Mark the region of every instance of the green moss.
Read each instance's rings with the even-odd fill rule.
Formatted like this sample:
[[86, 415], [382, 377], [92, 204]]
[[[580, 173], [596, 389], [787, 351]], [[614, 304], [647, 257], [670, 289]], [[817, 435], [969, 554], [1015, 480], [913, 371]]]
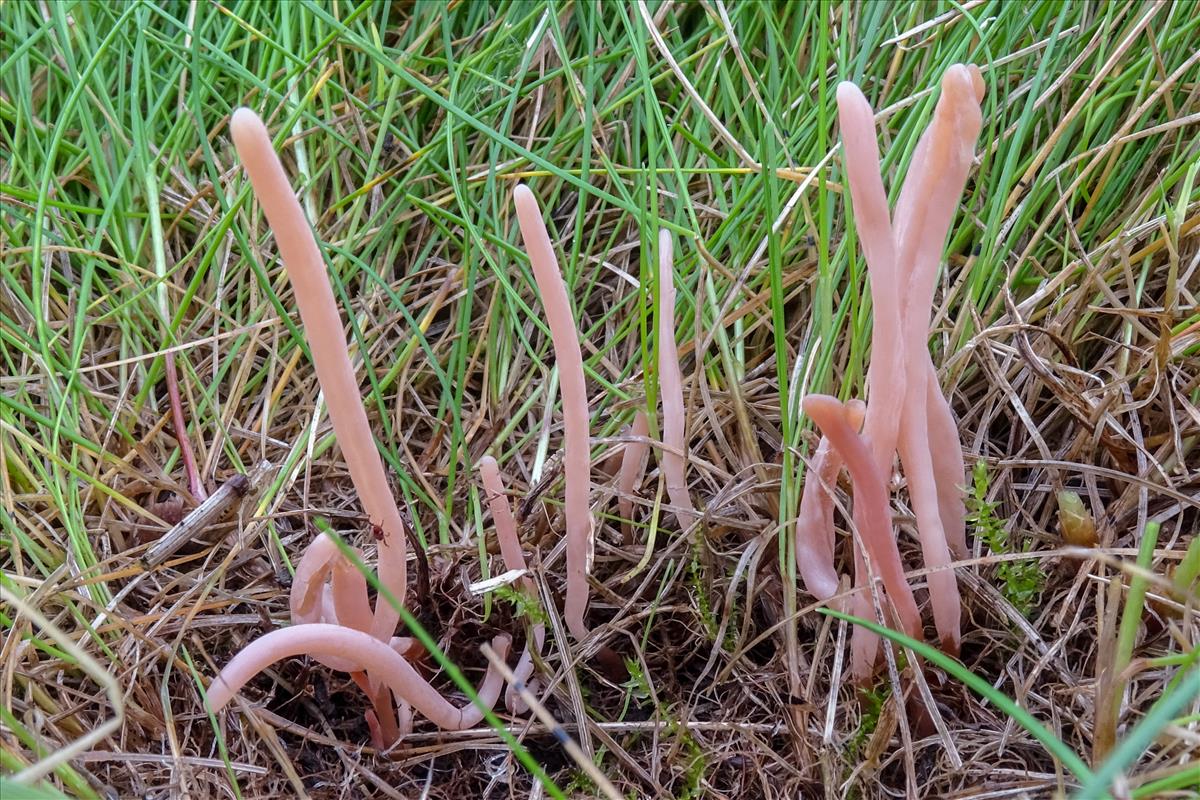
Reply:
[[[997, 514], [998, 502], [986, 500], [991, 482], [984, 461], [977, 461], [972, 474], [973, 484], [971, 493], [967, 499], [967, 523], [974, 527], [976, 534], [994, 555], [1007, 555], [1015, 552], [1028, 553], [1032, 550], [1032, 541], [1027, 539], [1016, 546], [1011, 542], [1003, 520]], [[1000, 588], [1003, 595], [1023, 616], [1028, 616], [1041, 592], [1045, 579], [1039, 560], [1032, 558], [1026, 560], [1001, 561], [996, 566], [995, 573], [1001, 582]]]

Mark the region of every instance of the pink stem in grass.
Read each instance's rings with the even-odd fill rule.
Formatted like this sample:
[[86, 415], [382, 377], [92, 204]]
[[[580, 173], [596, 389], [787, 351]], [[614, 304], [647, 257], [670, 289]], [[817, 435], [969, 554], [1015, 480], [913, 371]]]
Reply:
[[[867, 377], [870, 403], [867, 408], [864, 432], [876, 469], [886, 484], [890, 479], [899, 435], [900, 419], [894, 404], [885, 401], [885, 397], [903, 397], [907, 383], [902, 336], [902, 309], [903, 295], [897, 270], [896, 255], [886, 192], [882, 179], [873, 110], [860, 89], [852, 83], [844, 82], [838, 86], [837, 97], [844, 163], [853, 206], [855, 226], [867, 262], [873, 309], [871, 357]], [[851, 674], [859, 682], [867, 680], [873, 672], [879, 646], [879, 636], [864, 628], [856, 627], [853, 632], [851, 646]], [[855, 555], [855, 587], [860, 590], [850, 600], [851, 612], [862, 618], [875, 619], [865, 562], [856, 548]], [[863, 506], [856, 498], [854, 516], [860, 531], [864, 525]]]
[[[317, 243], [261, 120], [253, 111], [242, 107], [233, 113], [230, 129], [235, 145], [273, 232], [298, 305], [320, 385], [323, 390], [333, 427], [366, 515], [381, 525], [385, 535], [379, 547], [379, 579], [400, 604], [404, 602], [406, 586], [406, 534], [361, 400], [361, 393], [349, 356], [342, 322]], [[396, 630], [400, 615], [382, 594], [377, 597], [371, 635], [385, 643]]]
[[[369, 632], [373, 619], [368, 599], [366, 581], [363, 575], [341, 552], [334, 541], [322, 533], [309, 545], [297, 566], [291, 587], [290, 610], [293, 624], [320, 622], [336, 623]], [[330, 665], [343, 671], [349, 671], [344, 668]]]
[[[875, 669], [875, 659], [880, 647], [880, 636], [857, 625], [851, 635], [851, 676], [864, 682]], [[859, 548], [854, 546], [854, 580], [856, 587], [864, 590], [852, 595], [849, 604], [851, 613], [863, 619], [875, 619], [875, 609], [871, 599], [866, 562]], [[854, 433], [861, 432], [866, 421], [866, 403], [857, 398], [846, 402], [846, 420]], [[883, 492], [887, 492], [887, 470], [879, 470], [883, 481]], [[854, 516], [854, 525], [871, 524], [859, 516]], [[859, 504], [855, 503], [853, 512], [860, 516]]]
[[[822, 436], [808, 467], [795, 532], [795, 557], [798, 569], [809, 593], [819, 600], [827, 600], [838, 592], [839, 580], [834, 565], [833, 491], [842, 465], [842, 458], [832, 447], [827, 437]], [[859, 401], [851, 401], [847, 406], [853, 428], [857, 431], [863, 422], [866, 407]]]
[[172, 418], [191, 492], [196, 502], [203, 502], [208, 496], [200, 475], [188, 435], [178, 383], [178, 377], [173, 353], [168, 351], [165, 355], [165, 375]]
[[918, 639], [923, 636], [920, 615], [910, 586], [907, 581], [893, 534], [886, 487], [875, 465], [866, 443], [853, 427], [847, 408], [836, 398], [823, 395], [808, 395], [803, 402], [803, 409], [829, 440], [833, 449], [837, 451], [848, 467], [854, 487], [855, 519], [858, 523], [858, 533], [876, 574], [880, 577], [903, 631]]
[[[368, 632], [373, 622], [364, 575], [342, 554], [335, 542], [325, 534], [320, 534], [307, 548], [296, 568], [290, 594], [291, 621], [293, 625], [320, 623], [334, 624]], [[373, 704], [366, 717], [373, 744], [380, 749], [411, 731], [411, 713], [403, 702], [401, 710], [408, 722], [407, 728], [400, 725], [389, 689], [362, 671], [357, 663], [343, 656], [312, 655], [317, 661], [334, 670], [348, 672]], [[409, 649], [412, 640], [395, 638], [391, 642], [392, 649], [402, 655]]]
[[[861, 626], [855, 626], [851, 636], [851, 678], [859, 684], [865, 684], [874, 674], [881, 639], [877, 634]], [[876, 616], [865, 559], [860, 549], [855, 546], [853, 559], [855, 567], [854, 586], [856, 590], [850, 597], [848, 603], [849, 613], [861, 619], [875, 620]]]
[[955, 558], [964, 559], [968, 557], [963, 489], [966, 474], [962, 446], [957, 423], [949, 404], [943, 396], [932, 360], [927, 358], [926, 383], [929, 442], [933, 469], [937, 487], [939, 514], [950, 551]]
[[[810, 593], [821, 600], [827, 600], [838, 592], [840, 583], [833, 565], [833, 491], [838, 473], [843, 465], [841, 455], [831, 446], [828, 437], [822, 436], [817, 451], [812, 460], [804, 489], [806, 501], [811, 491], [814, 498], [801, 510], [809, 513], [798, 520], [796, 553], [801, 574]], [[851, 648], [851, 675], [859, 684], [867, 681], [873, 673], [880, 642], [878, 635], [861, 626], [855, 626], [852, 633]], [[852, 548], [855, 571], [854, 586], [858, 591], [852, 593], [844, 605], [849, 613], [862, 619], [875, 619], [865, 559], [856, 543]], [[847, 418], [853, 432], [864, 426], [866, 407], [860, 400], [851, 400], [845, 405]], [[828, 541], [827, 549], [811, 550], [811, 542]], [[801, 525], [807, 526], [804, 539], [805, 547], [801, 547]]]
[[796, 564], [807, 591], [818, 600], [827, 600], [838, 592], [839, 581], [834, 562], [834, 542], [833, 499], [832, 492], [842, 465], [841, 459], [832, 449], [827, 438], [823, 436], [809, 462], [796, 522], [794, 547]]
[[904, 292], [904, 343], [906, 356], [926, 352], [929, 315], [937, 273], [946, 239], [963, 191], [973, 158], [973, 147], [982, 127], [982, 118], [970, 71], [959, 64], [947, 70], [942, 82], [943, 91], [935, 110], [934, 119], [918, 142], [909, 171], [911, 177], [904, 183], [895, 214], [894, 233]]
[[[903, 336], [905, 359], [917, 376], [907, 387], [902, 408], [900, 455], [913, 505], [925, 564], [934, 571], [927, 576], [934, 618], [944, 649], [957, 653], [960, 640], [961, 603], [955, 575], [949, 568], [950, 554], [946, 525], [950, 524], [956, 550], [965, 550], [961, 489], [964, 473], [953, 474], [954, 465], [962, 461], [950, 407], [938, 388], [928, 349], [929, 311], [944, 244], [966, 182], [973, 156], [973, 147], [982, 126], [975, 76], [964, 66], [955, 66], [946, 71], [933, 121], [919, 142], [909, 173], [921, 179], [910, 192], [907, 180], [896, 212], [895, 229], [900, 262], [908, 271]], [[938, 430], [938, 447], [946, 447], [953, 438], [952, 453], [938, 453], [931, 438], [931, 428]]]
[[[479, 463], [479, 468], [505, 566], [508, 570], [526, 570], [526, 564], [517, 530], [517, 525], [507, 498], [498, 465], [492, 456], [484, 456]], [[544, 643], [545, 627], [541, 621], [534, 623], [531, 628], [531, 640], [526, 646], [513, 672], [514, 678], [505, 691], [505, 704], [513, 714], [521, 714], [528, 710], [519, 693], [521, 684], [528, 681], [535, 667], [533, 655], [540, 652]], [[536, 588], [531, 578], [526, 576], [519, 579], [521, 588], [535, 603], [537, 598]]]
[[868, 370], [869, 399], [864, 428], [877, 468], [886, 480], [890, 479], [900, 423], [894, 404], [886, 402], [884, 397], [903, 397], [907, 378], [904, 359], [902, 317], [903, 292], [897, 270], [896, 257], [886, 193], [882, 181], [873, 110], [857, 85], [844, 81], [838, 86], [837, 95], [844, 162], [853, 204], [855, 226], [867, 261], [873, 308], [871, 358]]
[[[526, 570], [526, 564], [517, 530], [517, 524], [509, 503], [497, 462], [491, 455], [485, 455], [480, 459], [479, 469], [486, 495], [486, 499], [496, 528], [497, 539], [506, 569], [513, 570]], [[520, 579], [520, 584], [523, 590], [531, 592], [537, 591], [531, 577], [525, 576]]]
[[[957, 425], [948, 402], [942, 394], [928, 349], [923, 343], [926, 372], [926, 415], [933, 475], [937, 486], [939, 514], [948, 546], [955, 557], [964, 559], [968, 553], [965, 534], [965, 511], [962, 488], [965, 481], [965, 467]], [[956, 143], [951, 145], [951, 165], [943, 174], [939, 191], [960, 198], [972, 157], [971, 151], [982, 127], [979, 104], [983, 100], [985, 87], [978, 67], [971, 65], [966, 68], [965, 80], [961, 67], [952, 78], [949, 71], [943, 80], [944, 95], [953, 106]], [[918, 301], [927, 296], [931, 299], [941, 249], [957, 206], [956, 202], [951, 208], [939, 207], [937, 217], [927, 216], [929, 230], [927, 234], [937, 246], [936, 252], [921, 252], [913, 271], [909, 297]], [[903, 194], [897, 208], [897, 228], [913, 229], [914, 201]], [[930, 270], [922, 275], [929, 287], [916, 283], [919, 270]], [[916, 154], [924, 162], [928, 147]]]
[[627, 442], [622, 453], [618, 479], [618, 487], [620, 494], [618, 501], [618, 512], [621, 519], [623, 540], [625, 545], [633, 544], [632, 516], [634, 503], [632, 495], [644, 476], [649, 449], [649, 442], [644, 438], [648, 436], [648, 418], [646, 412], [639, 408], [626, 435], [637, 440]]
[[937, 488], [932, 465], [922, 402], [919, 421], [906, 414], [900, 437], [899, 453], [908, 481], [909, 494], [915, 514], [924, 563], [928, 569], [934, 570], [927, 575], [932, 611], [943, 649], [953, 653], [959, 652], [961, 604], [955, 573], [947, 568], [950, 562], [950, 555], [941, 521]]
[[514, 191], [514, 201], [521, 233], [547, 317], [558, 367], [565, 428], [564, 458], [567, 574], [564, 618], [568, 628], [577, 639], [584, 639], [589, 632], [584, 620], [589, 595], [588, 574], [591, 565], [593, 549], [589, 504], [590, 484], [590, 453], [588, 407], [581, 349], [568, 295], [536, 198], [528, 187], [519, 184]]
[[[364, 632], [334, 624], [313, 623], [292, 626], [270, 632], [247, 645], [229, 662], [206, 692], [213, 712], [219, 712], [245, 683], [272, 664], [289, 657], [305, 654], [320, 658], [345, 658], [353, 662], [358, 671], [368, 672], [405, 702], [409, 703], [441, 729], [460, 730], [476, 725], [483, 717], [483, 711], [473, 704], [462, 708], [454, 706], [416, 672], [407, 660], [385, 643]], [[503, 678], [497, 670], [489, 668], [478, 692], [481, 703], [489, 708], [495, 705], [503, 686]], [[493, 639], [492, 645], [502, 660], [507, 656], [510, 638], [501, 634]]]
[[659, 292], [657, 308], [659, 347], [659, 389], [663, 410], [663, 432], [664, 446], [661, 465], [668, 493], [681, 529], [688, 530], [696, 518], [688, 490], [685, 472], [686, 462], [685, 413], [681, 373], [675, 337], [674, 317], [676, 293], [674, 285], [672, 239], [669, 231], [661, 230], [659, 237]]

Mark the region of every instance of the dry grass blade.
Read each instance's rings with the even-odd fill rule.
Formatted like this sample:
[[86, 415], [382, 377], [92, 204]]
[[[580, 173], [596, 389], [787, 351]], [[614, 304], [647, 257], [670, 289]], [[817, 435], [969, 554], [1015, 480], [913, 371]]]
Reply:
[[[108, 699], [111, 716], [97, 724], [74, 741], [62, 743], [48, 755], [13, 775], [15, 783], [29, 785], [35, 783], [50, 774], [61, 765], [68, 763], [121, 729], [125, 719], [125, 702], [120, 686], [111, 673], [58, 627], [22, 598], [4, 586], [0, 586], [0, 599], [12, 606], [17, 611], [14, 627], [25, 617], [43, 633], [53, 639], [96, 684], [103, 688]], [[8, 643], [13, 649], [11, 657], [18, 657], [22, 646], [18, 637], [12, 637]]]

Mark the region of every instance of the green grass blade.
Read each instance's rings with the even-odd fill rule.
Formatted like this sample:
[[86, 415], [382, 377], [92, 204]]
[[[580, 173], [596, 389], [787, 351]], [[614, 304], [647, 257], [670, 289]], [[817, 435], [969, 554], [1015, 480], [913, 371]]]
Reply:
[[[1096, 771], [1082, 780], [1082, 785], [1075, 796], [1079, 800], [1107, 797], [1113, 781], [1128, 767], [1142, 757], [1158, 735], [1200, 692], [1200, 668], [1195, 668], [1172, 682], [1149, 710], [1146, 715], [1126, 736]], [[1182, 773], [1200, 777], [1200, 770], [1193, 768]]]
[[864, 627], [913, 652], [941, 668], [1012, 718], [1080, 780], [1085, 782], [1093, 779], [1093, 774], [1081, 758], [1039, 721], [1008, 696], [994, 688], [988, 681], [975, 674], [960, 662], [932, 646], [872, 622], [834, 610], [818, 609], [822, 613]]

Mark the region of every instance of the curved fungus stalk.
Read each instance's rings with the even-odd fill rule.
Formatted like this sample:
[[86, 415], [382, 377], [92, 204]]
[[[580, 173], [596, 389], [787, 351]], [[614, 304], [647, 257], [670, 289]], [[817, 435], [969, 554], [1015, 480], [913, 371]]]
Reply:
[[[832, 447], [827, 437], [822, 436], [810, 461], [802, 496], [800, 511], [795, 524], [794, 554], [798, 570], [809, 593], [820, 600], [828, 600], [839, 591], [839, 578], [834, 567], [833, 490], [843, 463], [840, 456]], [[846, 404], [852, 415], [851, 423], [856, 431], [863, 426], [865, 405], [856, 400]]]
[[[461, 730], [478, 724], [485, 714], [479, 706], [471, 705], [461, 708], [453, 705], [415, 671], [408, 661], [389, 645], [364, 632], [331, 623], [311, 623], [292, 626], [270, 632], [244, 647], [226, 666], [208, 689], [207, 694], [212, 710], [218, 713], [245, 683], [271, 665], [285, 658], [301, 655], [309, 655], [320, 658], [346, 658], [387, 687], [396, 697], [411, 705], [434, 724], [445, 730]], [[502, 673], [490, 665], [478, 692], [481, 705], [490, 708], [497, 702], [503, 685]], [[492, 647], [502, 658], [506, 658], [511, 640], [505, 634], [493, 638]]]
[[822, 431], [848, 468], [855, 491], [855, 518], [858, 523], [858, 533], [875, 573], [879, 575], [887, 595], [891, 601], [903, 630], [914, 638], [922, 638], [921, 620], [911, 587], [906, 578], [893, 533], [886, 486], [874, 463], [866, 441], [853, 427], [850, 411], [836, 398], [823, 395], [808, 395], [803, 402], [804, 411]]
[[794, 531], [794, 555], [796, 566], [807, 591], [819, 600], [828, 600], [839, 591], [839, 578], [834, 563], [835, 550], [833, 489], [842, 464], [826, 438], [822, 437], [808, 464]]
[[[312, 622], [331, 622], [369, 632], [372, 620], [370, 606], [365, 602], [367, 595], [365, 578], [338, 549], [337, 545], [328, 535], [321, 533], [307, 548], [298, 565], [293, 579], [290, 601], [291, 618], [297, 623]], [[353, 550], [355, 556], [361, 560], [361, 551]]]

